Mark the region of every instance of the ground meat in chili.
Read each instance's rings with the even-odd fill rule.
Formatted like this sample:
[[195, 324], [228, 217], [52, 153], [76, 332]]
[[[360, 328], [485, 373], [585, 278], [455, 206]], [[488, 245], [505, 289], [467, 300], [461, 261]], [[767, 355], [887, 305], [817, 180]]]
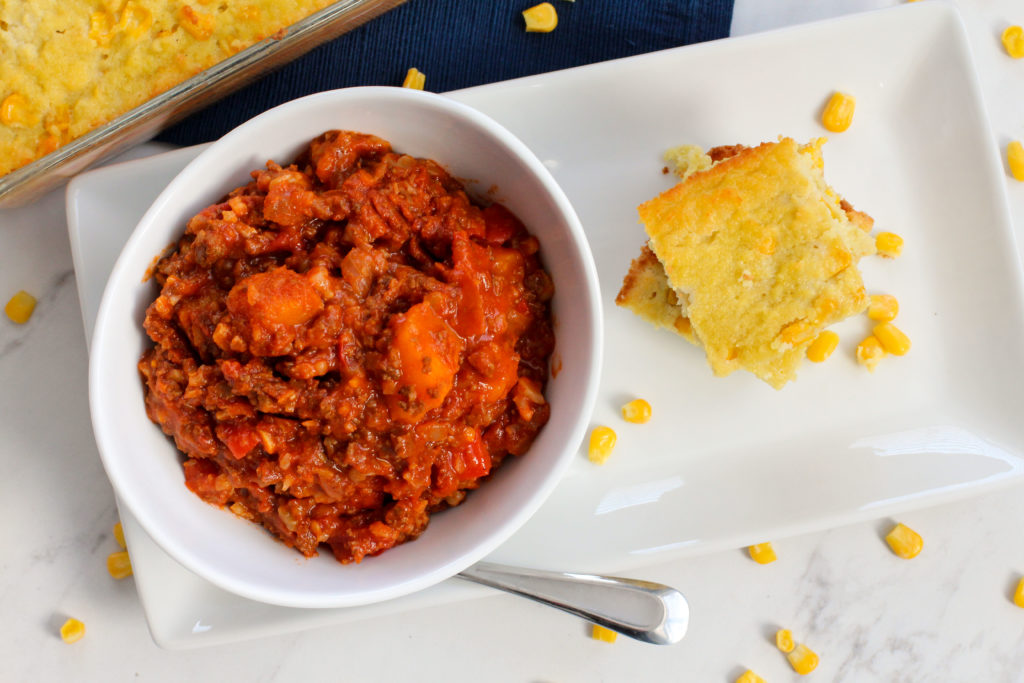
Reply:
[[184, 454], [185, 485], [204, 500], [260, 524], [308, 557], [326, 543], [340, 562], [355, 562], [417, 537], [427, 527], [429, 514], [459, 503], [510, 454], [524, 454], [550, 414], [543, 393], [553, 343], [549, 306], [554, 287], [538, 258], [538, 240], [501, 204], [474, 205], [460, 184], [436, 162], [395, 153], [384, 139], [356, 132], [331, 131], [315, 139], [293, 164], [284, 168], [271, 161], [251, 181], [193, 217], [173, 251], [158, 262], [153, 275], [161, 290], [146, 312], [144, 327], [154, 344], [139, 360], [148, 415], [170, 435]]

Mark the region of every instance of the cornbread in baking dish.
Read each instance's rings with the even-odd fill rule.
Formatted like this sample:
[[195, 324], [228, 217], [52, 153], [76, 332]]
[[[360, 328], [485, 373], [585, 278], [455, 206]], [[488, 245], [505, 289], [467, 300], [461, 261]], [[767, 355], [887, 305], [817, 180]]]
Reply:
[[189, 2], [150, 0], [0, 0], [0, 176], [48, 153], [232, 55], [331, 4], [334, 0], [193, 0]]
[[854, 210], [824, 180], [820, 142], [800, 146], [789, 137], [750, 148], [738, 146], [709, 150], [712, 166], [701, 163], [677, 185], [639, 207], [640, 218], [649, 237], [648, 248], [665, 275], [659, 281], [654, 260], [643, 254], [634, 261], [616, 301], [657, 325], [669, 328], [703, 347], [714, 374], [722, 376], [742, 367], [778, 389], [793, 378], [808, 346], [823, 328], [865, 309], [868, 301], [857, 263], [861, 257], [874, 253], [870, 216]]

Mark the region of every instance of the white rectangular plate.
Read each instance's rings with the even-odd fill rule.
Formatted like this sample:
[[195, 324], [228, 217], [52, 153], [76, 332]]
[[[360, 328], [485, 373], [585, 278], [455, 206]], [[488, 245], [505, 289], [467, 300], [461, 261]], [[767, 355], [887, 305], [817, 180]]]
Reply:
[[[453, 97], [488, 113], [521, 137], [551, 169], [574, 204], [587, 231], [601, 277], [607, 329], [602, 388], [593, 422], [616, 428], [619, 446], [605, 467], [592, 466], [582, 453], [547, 505], [490, 559], [520, 565], [597, 572], [621, 571], [688, 554], [741, 546], [944, 502], [1024, 479], [1024, 423], [1015, 410], [1024, 372], [1021, 274], [1003, 186], [1005, 179], [992, 141], [962, 23], [951, 5], [932, 1], [742, 38], [713, 42], [452, 93]], [[786, 134], [802, 142], [826, 134], [818, 122], [824, 102], [836, 88], [857, 96], [854, 126], [825, 145], [826, 177], [852, 204], [876, 218], [876, 229], [896, 231], [907, 240], [903, 256], [896, 260], [868, 259], [861, 263], [868, 291], [893, 293], [902, 303], [897, 323], [914, 340], [906, 357], [885, 359], [873, 375], [855, 363], [852, 349], [871, 329], [864, 316], [836, 325], [843, 342], [828, 363], [803, 366], [798, 381], [777, 392], [745, 372], [715, 379], [699, 350], [613, 305], [622, 278], [645, 239], [634, 207], [670, 186], [660, 154], [674, 144], [754, 144]], [[253, 603], [218, 590], [185, 571], [155, 546], [125, 513], [140, 594], [156, 641], [166, 647], [192, 647], [333, 623], [485, 594], [483, 590], [453, 581], [390, 603], [349, 610], [294, 610]], [[69, 190], [69, 225], [86, 327], [90, 331], [108, 268], [140, 215], [168, 180], [199, 151], [190, 148], [94, 171], [76, 178]], [[646, 425], [625, 424], [618, 412], [622, 403], [638, 395], [653, 404], [654, 418]]]

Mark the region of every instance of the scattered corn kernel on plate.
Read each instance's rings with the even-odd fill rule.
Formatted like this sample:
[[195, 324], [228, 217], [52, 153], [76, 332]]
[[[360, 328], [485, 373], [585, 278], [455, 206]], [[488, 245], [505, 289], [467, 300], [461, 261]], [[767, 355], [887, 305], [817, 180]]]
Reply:
[[[551, 170], [574, 205], [588, 235], [602, 283], [606, 332], [602, 387], [591, 427], [606, 426], [616, 432], [615, 447], [600, 466], [587, 458], [587, 443], [552, 497], [524, 527], [493, 555], [494, 561], [553, 569], [619, 572], [690, 554], [737, 548], [961, 498], [1024, 479], [1024, 427], [1015, 411], [1024, 364], [1024, 296], [1004, 187], [1008, 177], [990, 132], [962, 24], [952, 5], [936, 0], [725, 41], [713, 42], [455, 92], [450, 95], [491, 115], [526, 142]], [[824, 178], [858, 209], [875, 218], [875, 231], [896, 233], [905, 241], [898, 259], [868, 257], [860, 263], [868, 295], [892, 295], [899, 301], [895, 324], [914, 344], [903, 356], [887, 354], [870, 373], [856, 360], [858, 344], [886, 319], [857, 315], [831, 327], [840, 340], [822, 362], [803, 362], [796, 381], [777, 391], [746, 372], [713, 377], [701, 350], [615, 306], [614, 297], [645, 236], [634, 207], [672, 185], [661, 154], [676, 145], [756, 144], [782, 135], [804, 141], [826, 135]], [[250, 603], [205, 585], [168, 559], [125, 515], [132, 565], [154, 637], [166, 647], [189, 647], [287, 631], [480, 595], [479, 589], [450, 582], [385, 605], [311, 613]], [[69, 224], [86, 325], [90, 329], [107, 270], [135, 221], [165, 182], [199, 152], [194, 147], [79, 175], [69, 193]], [[840, 133], [824, 130], [822, 112], [834, 91], [857, 99], [852, 123]], [[622, 407], [638, 398], [651, 406], [641, 421], [626, 420]]]

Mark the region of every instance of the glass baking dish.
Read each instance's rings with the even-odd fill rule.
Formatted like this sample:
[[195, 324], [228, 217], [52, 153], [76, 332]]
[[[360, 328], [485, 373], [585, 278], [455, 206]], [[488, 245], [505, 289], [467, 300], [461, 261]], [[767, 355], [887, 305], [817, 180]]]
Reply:
[[0, 178], [0, 208], [11, 208], [24, 205], [64, 183], [74, 175], [153, 136], [168, 125], [228, 94], [260, 76], [296, 58], [317, 46], [339, 36], [405, 1], [403, 0], [340, 0], [332, 5], [294, 24], [279, 34], [255, 44], [155, 97], [47, 155]]

